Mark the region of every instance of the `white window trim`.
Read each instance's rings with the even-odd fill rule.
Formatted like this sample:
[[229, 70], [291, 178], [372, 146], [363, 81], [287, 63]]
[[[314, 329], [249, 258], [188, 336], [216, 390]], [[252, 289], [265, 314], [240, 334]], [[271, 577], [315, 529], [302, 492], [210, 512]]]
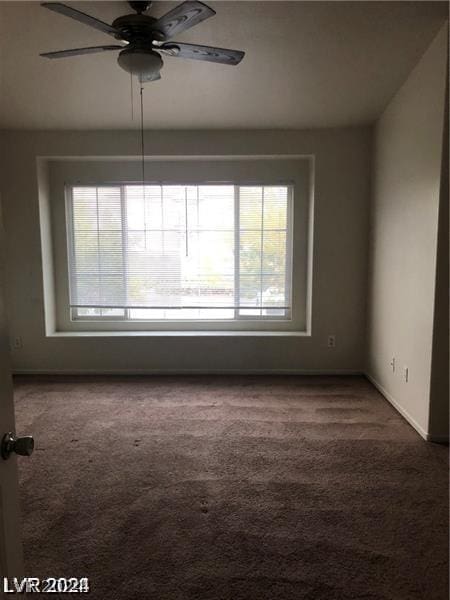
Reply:
[[[71, 320], [68, 305], [67, 239], [66, 235], [64, 186], [69, 185], [86, 185], [119, 184], [118, 178], [110, 176], [121, 170], [120, 183], [136, 183], [139, 166], [134, 160], [124, 160], [123, 165], [119, 160], [55, 159], [42, 159], [48, 179], [48, 196], [40, 198], [41, 218], [49, 211], [51, 220], [54, 287], [53, 298], [55, 307], [53, 318], [51, 314], [52, 303], [51, 292], [46, 294], [46, 335], [94, 334], [141, 335], [177, 334], [184, 335], [253, 335], [310, 335], [310, 310], [311, 234], [310, 228], [312, 204], [311, 191], [312, 161], [310, 157], [290, 157], [241, 157], [237, 160], [233, 157], [180, 157], [157, 159], [158, 169], [162, 165], [170, 167], [170, 171], [183, 165], [183, 173], [200, 163], [205, 167], [203, 160], [214, 165], [225, 165], [225, 171], [238, 167], [243, 167], [233, 181], [237, 185], [273, 185], [289, 183], [295, 185], [294, 214], [290, 243], [292, 248], [293, 263], [292, 294], [292, 318], [253, 319], [248, 317], [237, 320], [187, 320], [149, 321], [113, 319], [103, 320], [93, 319]], [[160, 179], [159, 184], [178, 184], [183, 181], [190, 185], [224, 183], [230, 178], [203, 178], [191, 176], [187, 181], [178, 177]], [[263, 177], [244, 178], [249, 165], [261, 173]], [[279, 173], [279, 165], [295, 176], [275, 178], [272, 173]]]
[[[78, 315], [78, 306], [70, 305], [70, 315], [71, 321], [82, 322], [121, 322], [144, 323], [150, 326], [156, 324], [158, 328], [167, 323], [172, 322], [180, 324], [187, 323], [194, 325], [198, 323], [219, 323], [228, 324], [232, 322], [273, 321], [280, 322], [292, 320], [292, 256], [294, 187], [290, 181], [283, 184], [279, 182], [275, 185], [284, 185], [287, 189], [286, 242], [285, 296], [286, 316], [264, 315], [241, 315], [239, 306], [234, 306], [234, 319], [187, 319], [138, 319], [129, 317], [129, 311], [136, 307], [124, 307], [120, 306], [112, 307], [101, 306], [97, 308], [116, 308], [124, 311], [124, 315], [92, 316]], [[234, 185], [234, 212], [235, 216], [234, 239], [235, 257], [235, 289], [239, 295], [240, 286], [240, 269], [239, 238], [241, 229], [239, 225], [240, 215], [240, 189], [250, 184], [242, 183], [236, 185], [228, 182], [221, 185]], [[73, 185], [65, 185], [66, 213], [67, 252], [73, 262], [74, 234], [73, 221]], [[125, 195], [124, 188], [129, 183], [113, 184], [120, 189], [121, 209], [123, 215], [126, 209], [124, 201]], [[110, 183], [101, 182], [94, 184], [79, 185], [75, 187], [99, 187], [110, 185]], [[126, 218], [122, 217], [122, 239], [126, 240]], [[158, 182], [146, 182], [145, 185], [162, 185]], [[185, 184], [181, 182], [176, 184], [182, 187], [193, 184]], [[262, 226], [261, 237], [265, 234]], [[261, 187], [271, 187], [268, 183]], [[69, 276], [69, 289], [72, 284]], [[244, 307], [244, 309], [252, 309], [252, 307]]]

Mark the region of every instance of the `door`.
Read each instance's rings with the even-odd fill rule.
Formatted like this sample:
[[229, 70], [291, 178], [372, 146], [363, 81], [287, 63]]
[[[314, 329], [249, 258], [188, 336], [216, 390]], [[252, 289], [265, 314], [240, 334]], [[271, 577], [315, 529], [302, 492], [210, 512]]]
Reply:
[[[23, 570], [22, 546], [20, 531], [20, 514], [18, 484], [18, 475], [16, 455], [13, 451], [8, 459], [3, 459], [0, 455], [0, 577], [23, 577]], [[9, 344], [4, 299], [4, 235], [1, 213], [1, 201], [0, 204], [0, 443], [6, 433], [15, 431], [15, 424]]]

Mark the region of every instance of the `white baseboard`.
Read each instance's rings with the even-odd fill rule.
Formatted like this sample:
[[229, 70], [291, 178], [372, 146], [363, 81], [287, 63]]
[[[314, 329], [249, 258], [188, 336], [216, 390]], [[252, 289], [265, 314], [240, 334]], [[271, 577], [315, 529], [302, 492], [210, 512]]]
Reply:
[[332, 370], [280, 369], [177, 369], [103, 369], [13, 369], [13, 375], [43, 375], [47, 376], [72, 375], [103, 375], [107, 376], [116, 375], [124, 376], [141, 375], [155, 376], [166, 375], [272, 375], [287, 375], [348, 376], [364, 376], [363, 372], [359, 370], [336, 369]]
[[392, 404], [394, 407], [405, 419], [419, 434], [425, 441], [440, 443], [446, 443], [450, 440], [448, 436], [436, 436], [424, 430], [417, 422], [381, 384], [368, 373], [366, 371], [365, 375], [367, 378], [385, 398], [388, 402]]

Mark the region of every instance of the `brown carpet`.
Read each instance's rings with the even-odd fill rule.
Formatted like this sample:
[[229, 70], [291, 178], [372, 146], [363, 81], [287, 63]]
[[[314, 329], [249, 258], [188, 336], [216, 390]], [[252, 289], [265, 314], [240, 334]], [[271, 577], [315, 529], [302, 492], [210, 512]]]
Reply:
[[93, 592], [88, 597], [109, 600], [302, 600], [448, 600], [448, 549], [447, 447], [424, 442], [365, 379], [354, 377], [197, 377], [16, 379], [17, 429], [23, 433], [33, 433], [38, 444], [33, 458], [20, 460], [27, 576], [89, 576]]

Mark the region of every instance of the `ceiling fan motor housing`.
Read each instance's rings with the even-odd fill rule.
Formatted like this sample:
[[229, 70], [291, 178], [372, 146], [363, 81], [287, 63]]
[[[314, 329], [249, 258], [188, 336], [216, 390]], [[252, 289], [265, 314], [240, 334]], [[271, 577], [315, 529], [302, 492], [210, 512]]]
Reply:
[[131, 41], [144, 40], [151, 43], [151, 40], [163, 41], [165, 38], [164, 34], [154, 28], [157, 21], [158, 20], [147, 15], [139, 14], [132, 14], [119, 17], [113, 21], [112, 26], [120, 32], [120, 35], [116, 36], [117, 38], [131, 42]]

